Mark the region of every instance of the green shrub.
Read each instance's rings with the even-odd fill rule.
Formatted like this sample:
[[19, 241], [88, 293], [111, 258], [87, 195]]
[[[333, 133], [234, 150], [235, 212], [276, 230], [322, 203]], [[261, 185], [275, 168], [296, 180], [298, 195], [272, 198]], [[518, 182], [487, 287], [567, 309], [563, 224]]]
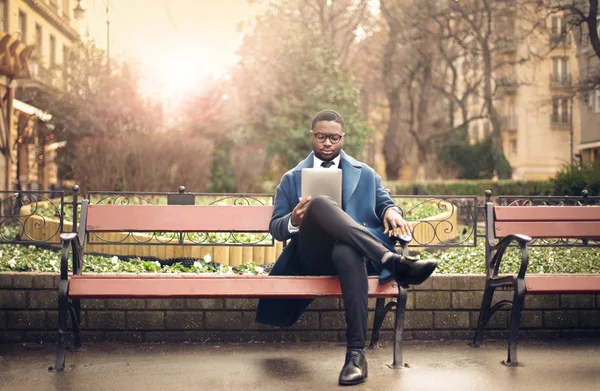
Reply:
[[583, 190], [587, 190], [590, 196], [596, 196], [600, 195], [600, 161], [594, 161], [580, 166], [576, 165], [566, 166], [552, 181], [554, 189], [554, 193], [561, 195], [580, 196]]
[[554, 195], [554, 187], [551, 181], [541, 181], [487, 180], [452, 180], [450, 181], [423, 181], [419, 182], [397, 181], [384, 181], [384, 186], [390, 189], [391, 194], [402, 195], [465, 195], [484, 196], [486, 190], [491, 190], [493, 195]]

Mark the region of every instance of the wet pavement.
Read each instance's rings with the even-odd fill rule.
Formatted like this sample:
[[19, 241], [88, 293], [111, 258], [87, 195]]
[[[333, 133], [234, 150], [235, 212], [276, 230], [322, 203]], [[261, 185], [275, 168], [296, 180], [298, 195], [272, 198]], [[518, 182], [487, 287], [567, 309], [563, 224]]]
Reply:
[[[67, 370], [63, 373], [48, 372], [47, 367], [54, 365], [54, 346], [29, 344], [0, 345], [0, 390], [28, 391], [59, 390], [245, 390], [251, 391], [280, 390], [306, 390], [311, 391], [343, 389], [337, 385], [337, 378], [343, 362], [345, 347], [334, 343], [242, 344], [205, 345], [199, 344], [139, 344], [107, 343], [103, 344], [87, 344], [78, 352], [67, 353]], [[519, 355], [522, 365], [518, 367], [506, 367], [499, 363], [505, 358], [506, 342], [489, 342], [477, 349], [470, 348], [465, 341], [441, 342], [410, 341], [405, 344], [404, 357], [410, 367], [398, 370], [390, 369], [392, 346], [388, 343], [376, 350], [367, 349], [369, 373], [366, 383], [345, 389], [357, 390], [428, 390], [459, 391], [518, 390], [600, 390], [600, 339], [550, 342], [525, 341], [520, 345]]]

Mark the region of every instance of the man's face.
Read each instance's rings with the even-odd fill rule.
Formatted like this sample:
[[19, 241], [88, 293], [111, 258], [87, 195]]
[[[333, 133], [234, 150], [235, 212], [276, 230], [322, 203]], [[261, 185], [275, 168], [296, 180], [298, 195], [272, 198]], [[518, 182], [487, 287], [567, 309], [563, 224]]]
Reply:
[[344, 133], [341, 124], [334, 121], [318, 121], [312, 130], [311, 137], [313, 150], [316, 157], [325, 161], [329, 161], [338, 156], [343, 146], [344, 141], [343, 136], [338, 143], [333, 143], [328, 136], [322, 143], [317, 140], [317, 135], [321, 134], [329, 136], [330, 135], [335, 135], [342, 136]]

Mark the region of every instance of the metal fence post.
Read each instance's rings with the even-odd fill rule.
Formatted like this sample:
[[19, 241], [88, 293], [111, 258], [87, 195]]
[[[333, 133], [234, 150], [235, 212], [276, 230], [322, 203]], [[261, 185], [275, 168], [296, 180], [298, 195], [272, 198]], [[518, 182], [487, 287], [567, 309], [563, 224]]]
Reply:
[[77, 229], [78, 219], [77, 221], [78, 213], [78, 197], [79, 187], [78, 185], [74, 185], [72, 189], [73, 191], [72, 208], [73, 206], [73, 216], [72, 231], [73, 233], [77, 233]]

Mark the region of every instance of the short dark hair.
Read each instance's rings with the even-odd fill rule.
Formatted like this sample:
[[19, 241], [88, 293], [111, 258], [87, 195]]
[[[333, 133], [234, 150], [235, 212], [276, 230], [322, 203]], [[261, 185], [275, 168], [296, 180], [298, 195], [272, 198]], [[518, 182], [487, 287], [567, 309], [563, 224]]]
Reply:
[[315, 115], [312, 121], [311, 129], [314, 129], [317, 122], [322, 121], [333, 121], [339, 123], [344, 130], [345, 125], [343, 117], [340, 114], [333, 110], [323, 110]]

